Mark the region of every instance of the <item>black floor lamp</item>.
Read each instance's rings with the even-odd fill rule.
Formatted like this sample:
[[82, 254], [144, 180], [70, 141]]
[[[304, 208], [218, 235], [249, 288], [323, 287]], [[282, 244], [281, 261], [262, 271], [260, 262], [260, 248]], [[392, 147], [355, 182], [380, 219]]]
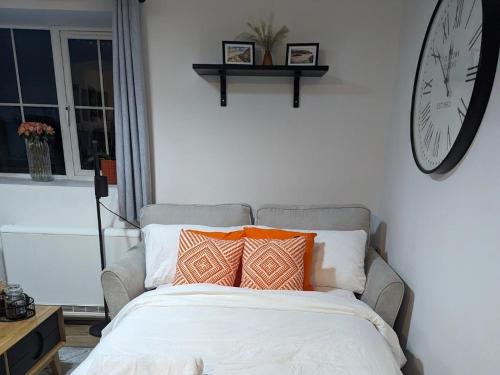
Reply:
[[[100, 250], [101, 270], [104, 270], [105, 266], [106, 266], [104, 249], [103, 236], [101, 224], [100, 198], [108, 196], [108, 185], [107, 176], [100, 176], [100, 170], [98, 153], [97, 148], [97, 141], [92, 141], [94, 160], [95, 175], [94, 178], [95, 195], [97, 216], [98, 230], [99, 244]], [[93, 325], [89, 328], [89, 332], [92, 336], [101, 337], [102, 331], [110, 321], [108, 308], [105, 298], [104, 301], [105, 321], [99, 322]]]

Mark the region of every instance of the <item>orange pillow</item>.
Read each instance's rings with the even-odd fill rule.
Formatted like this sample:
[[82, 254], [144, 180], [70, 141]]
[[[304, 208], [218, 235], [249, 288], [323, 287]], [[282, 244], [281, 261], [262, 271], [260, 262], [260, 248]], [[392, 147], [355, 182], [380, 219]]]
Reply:
[[[211, 238], [225, 240], [239, 240], [246, 236], [244, 230], [235, 231], [231, 232], [207, 232], [190, 229], [188, 229], [189, 232], [197, 234], [206, 236]], [[234, 287], [240, 287], [242, 274], [242, 266], [240, 262], [235, 278]]]
[[267, 229], [252, 227], [245, 227], [244, 229], [246, 237], [254, 239], [289, 239], [298, 236], [302, 236], [306, 238], [306, 247], [304, 255], [304, 276], [303, 291], [312, 291], [314, 290], [311, 284], [311, 280], [313, 256], [314, 240], [317, 234], [315, 233], [310, 233], [296, 232], [277, 229]]
[[188, 229], [187, 231], [195, 234], [201, 235], [215, 239], [226, 240], [238, 240], [242, 239], [245, 235], [245, 231], [243, 230], [236, 231], [230, 232], [206, 232], [192, 229]]
[[298, 236], [293, 238], [284, 240], [272, 239], [254, 239], [246, 238], [243, 253], [243, 267], [241, 287], [248, 288], [266, 290], [303, 290], [304, 268], [304, 254], [306, 246], [306, 238], [303, 236]]
[[216, 284], [226, 286], [234, 286], [235, 277], [241, 260], [244, 245], [244, 239], [236, 240], [220, 240], [193, 233], [189, 231], [181, 230], [179, 241], [179, 248], [174, 285], [201, 283], [205, 283]]

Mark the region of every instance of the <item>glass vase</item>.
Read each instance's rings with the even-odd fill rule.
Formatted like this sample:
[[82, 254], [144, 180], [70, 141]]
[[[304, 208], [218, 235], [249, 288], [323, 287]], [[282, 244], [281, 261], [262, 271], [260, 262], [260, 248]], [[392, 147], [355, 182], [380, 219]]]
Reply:
[[30, 141], [26, 140], [26, 146], [29, 169], [32, 180], [37, 181], [49, 181], [53, 180], [51, 165], [50, 154], [48, 143], [44, 140], [40, 141]]

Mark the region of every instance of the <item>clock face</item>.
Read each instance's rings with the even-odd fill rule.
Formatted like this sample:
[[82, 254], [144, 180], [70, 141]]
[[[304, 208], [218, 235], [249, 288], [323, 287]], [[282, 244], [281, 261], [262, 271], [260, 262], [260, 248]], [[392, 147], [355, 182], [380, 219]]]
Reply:
[[415, 84], [412, 115], [412, 142], [414, 157], [420, 169], [426, 173], [436, 172], [452, 150], [460, 135], [462, 128], [468, 125], [466, 119], [473, 94], [480, 65], [481, 49], [483, 41], [483, 2], [479, 0], [440, 0], [427, 32], [427, 36], [422, 50]]

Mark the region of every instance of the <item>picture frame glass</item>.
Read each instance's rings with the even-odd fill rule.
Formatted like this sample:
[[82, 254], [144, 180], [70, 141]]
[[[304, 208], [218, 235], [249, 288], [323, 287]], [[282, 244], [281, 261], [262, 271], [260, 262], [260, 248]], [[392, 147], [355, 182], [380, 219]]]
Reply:
[[224, 43], [224, 64], [247, 65], [254, 65], [254, 50], [252, 44], [234, 43]]
[[287, 52], [287, 65], [298, 66], [313, 66], [317, 65], [318, 53], [318, 46], [313, 44], [309, 45], [288, 45]]

